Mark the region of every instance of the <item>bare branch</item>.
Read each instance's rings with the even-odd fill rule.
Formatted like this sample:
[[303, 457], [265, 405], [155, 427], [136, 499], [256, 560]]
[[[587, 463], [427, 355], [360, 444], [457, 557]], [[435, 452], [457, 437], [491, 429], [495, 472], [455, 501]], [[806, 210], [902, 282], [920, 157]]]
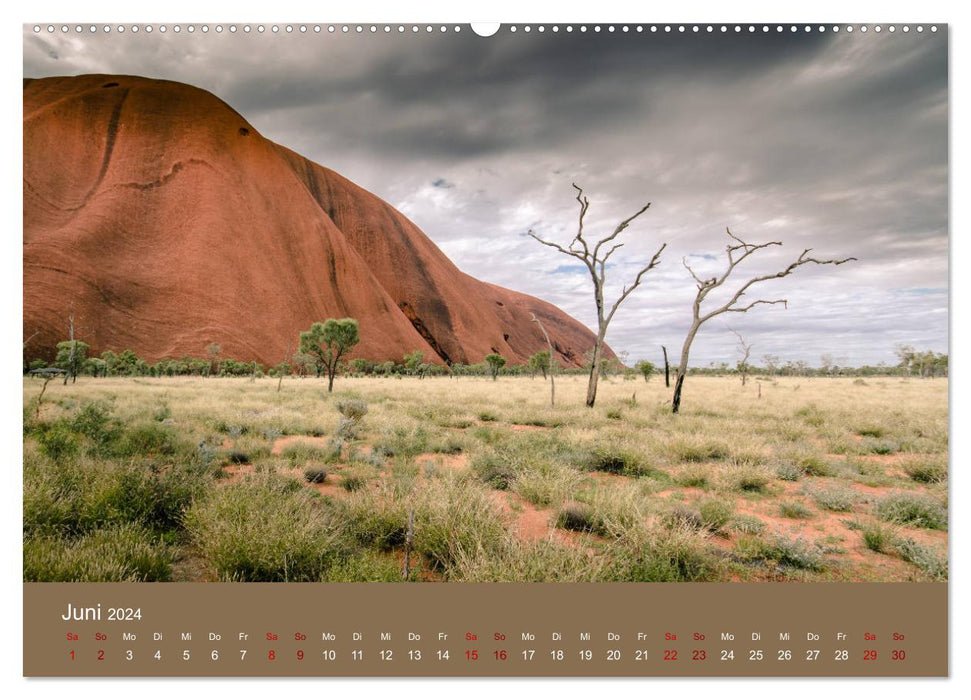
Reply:
[[598, 331], [591, 364], [591, 371], [587, 394], [587, 406], [592, 407], [595, 403], [598, 374], [598, 362], [604, 346], [604, 340], [609, 322], [621, 304], [640, 284], [644, 275], [659, 263], [661, 253], [667, 245], [662, 245], [645, 267], [640, 269], [634, 280], [629, 286], [625, 286], [621, 294], [606, 313], [604, 294], [607, 261], [624, 243], [611, 243], [651, 206], [649, 202], [635, 213], [618, 224], [611, 234], [596, 242], [592, 248], [584, 236], [584, 222], [590, 203], [580, 187], [574, 183], [573, 187], [576, 191], [576, 200], [580, 206], [577, 233], [567, 247], [539, 238], [531, 229], [527, 234], [542, 244], [582, 261], [588, 270], [594, 286], [594, 298], [597, 310]]
[[728, 312], [738, 312], [742, 313], [746, 312], [755, 306], [761, 304], [772, 305], [781, 303], [787, 308], [788, 299], [779, 299], [777, 300], [757, 300], [744, 307], [732, 308], [725, 309]]
[[[705, 314], [701, 313], [701, 306], [711, 291], [723, 285], [742, 261], [758, 251], [771, 246], [782, 246], [781, 241], [771, 241], [759, 244], [749, 243], [734, 234], [726, 227], [726, 233], [732, 241], [726, 246], [727, 266], [720, 276], [709, 279], [701, 279], [688, 264], [686, 258], [681, 261], [697, 284], [698, 290], [693, 303], [693, 322], [684, 341], [676, 386], [672, 402], [672, 412], [677, 413], [680, 407], [682, 387], [686, 375], [691, 344], [702, 324], [714, 317], [723, 313], [745, 313], [759, 305], [772, 305], [781, 304], [787, 308], [788, 299], [758, 299], [747, 304], [739, 304], [742, 298], [750, 288], [761, 282], [785, 277], [791, 274], [800, 266], [811, 263], [819, 265], [839, 265], [857, 259], [853, 257], [838, 259], [821, 259], [809, 256], [811, 249], [805, 249], [795, 261], [776, 273], [756, 276], [743, 283], [731, 296], [727, 302]], [[739, 340], [744, 348], [749, 349], [739, 335]]]

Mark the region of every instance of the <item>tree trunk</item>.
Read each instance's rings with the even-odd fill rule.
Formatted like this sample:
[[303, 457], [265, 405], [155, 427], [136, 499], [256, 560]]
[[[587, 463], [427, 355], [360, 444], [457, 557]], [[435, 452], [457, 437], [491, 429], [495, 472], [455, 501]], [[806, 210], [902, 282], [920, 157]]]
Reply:
[[679, 372], [676, 382], [672, 405], [672, 412], [676, 414], [679, 413], [683, 383], [684, 383], [685, 376]]
[[334, 372], [332, 371], [328, 371], [328, 392], [331, 393], [333, 388], [334, 376]]
[[665, 382], [666, 388], [670, 388], [670, 371], [667, 352], [666, 347], [662, 345], [662, 349], [664, 358], [665, 372]]
[[597, 387], [600, 371], [599, 365], [602, 349], [602, 339], [598, 337], [597, 342], [594, 347], [593, 355], [591, 359], [591, 368], [586, 399], [586, 406], [592, 408], [595, 403], [597, 391]]
[[680, 407], [683, 385], [687, 372], [690, 347], [696, 334], [701, 324], [696, 320], [692, 325], [685, 339], [677, 374], [675, 390], [672, 403], [672, 412], [678, 414]]

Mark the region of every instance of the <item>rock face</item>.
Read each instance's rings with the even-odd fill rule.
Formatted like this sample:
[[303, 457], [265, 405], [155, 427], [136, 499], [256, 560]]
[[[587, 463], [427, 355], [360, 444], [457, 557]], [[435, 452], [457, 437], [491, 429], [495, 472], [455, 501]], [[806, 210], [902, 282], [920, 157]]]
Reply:
[[353, 317], [360, 321], [361, 341], [351, 356], [379, 360], [400, 360], [404, 354], [420, 348], [429, 362], [474, 363], [494, 351], [519, 364], [546, 344], [530, 313], [535, 313], [545, 325], [565, 366], [577, 366], [595, 341], [591, 331], [547, 302], [476, 280], [458, 270], [415, 224], [383, 201], [335, 173], [265, 139], [234, 110], [208, 92], [184, 84], [127, 76], [88, 75], [24, 81], [24, 332], [26, 357], [52, 357], [55, 344], [67, 337], [67, 317], [73, 313], [78, 335], [95, 353], [130, 348], [149, 361], [185, 355], [203, 356], [210, 341], [220, 343], [223, 356], [275, 365], [311, 323], [331, 317]]

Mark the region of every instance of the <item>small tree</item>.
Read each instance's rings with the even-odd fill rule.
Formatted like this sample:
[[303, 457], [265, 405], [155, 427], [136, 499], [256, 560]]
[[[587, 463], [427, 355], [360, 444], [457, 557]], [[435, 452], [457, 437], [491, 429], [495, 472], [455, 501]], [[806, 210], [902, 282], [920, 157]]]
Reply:
[[206, 352], [209, 363], [207, 374], [207, 376], [212, 375], [215, 371], [215, 364], [218, 357], [221, 352], [221, 346], [215, 342], [211, 342], [206, 347]]
[[[550, 405], [551, 409], [555, 407], [555, 384], [554, 371], [556, 364], [553, 359], [553, 345], [545, 328], [540, 320], [536, 317], [535, 313], [531, 313], [531, 321], [537, 323], [547, 343], [547, 350], [535, 354], [530, 360], [545, 354], [546, 358], [546, 364], [540, 366], [544, 367], [548, 366], [549, 372], [549, 378], [551, 385], [551, 401]], [[544, 380], [546, 377], [546, 372], [544, 368]]]
[[318, 377], [325, 370], [328, 378], [328, 392], [332, 392], [334, 379], [340, 359], [359, 342], [359, 326], [357, 320], [350, 318], [328, 319], [322, 323], [316, 321], [309, 330], [300, 333], [300, 350], [313, 357]]
[[499, 354], [495, 353], [491, 353], [484, 358], [487, 364], [493, 380], [496, 380], [499, 372], [506, 364], [506, 358]]
[[608, 326], [622, 302], [639, 286], [644, 275], [658, 264], [660, 256], [667, 244], [662, 244], [649, 263], [640, 269], [630, 286], [625, 286], [620, 294], [608, 311], [604, 298], [605, 272], [609, 257], [624, 244], [616, 242], [604, 251], [604, 247], [612, 243], [632, 222], [649, 208], [649, 202], [633, 215], [619, 223], [612, 233], [594, 244], [592, 250], [583, 234], [584, 219], [589, 207], [589, 200], [584, 196], [581, 188], [573, 184], [577, 192], [576, 198], [580, 205], [578, 228], [577, 234], [567, 247], [539, 238], [531, 229], [527, 234], [544, 245], [551, 247], [582, 262], [588, 270], [594, 285], [594, 298], [597, 312], [598, 330], [590, 364], [590, 372], [586, 400], [586, 405], [592, 408], [595, 403], [601, 358]]
[[819, 265], [830, 264], [839, 265], [857, 258], [853, 258], [820, 260], [809, 256], [811, 249], [805, 249], [796, 260], [780, 271], [776, 273], [753, 277], [739, 287], [725, 304], [706, 312], [702, 311], [702, 306], [710, 292], [722, 286], [734, 271], [738, 264], [759, 250], [772, 246], [782, 246], [781, 242], [776, 241], [760, 244], [750, 244], [735, 236], [726, 228], [727, 235], [732, 239], [726, 248], [728, 266], [720, 276], [704, 279], [700, 278], [683, 258], [683, 264], [696, 282], [698, 290], [693, 305], [693, 319], [683, 345], [672, 402], [672, 412], [679, 413], [683, 386], [687, 371], [690, 347], [700, 327], [708, 320], [726, 312], [745, 313], [760, 304], [782, 304], [787, 307], [787, 299], [779, 299], [769, 300], [759, 299], [745, 305], [740, 304], [742, 297], [754, 285], [764, 281], [788, 276], [800, 266], [811, 263]]
[[72, 383], [76, 381], [76, 377], [79, 373], [84, 364], [87, 357], [87, 353], [90, 348], [88, 344], [78, 340], [61, 341], [57, 345], [57, 352], [55, 361], [55, 365], [60, 368], [66, 370], [64, 385], [70, 377]]
[[635, 365], [635, 370], [641, 374], [642, 374], [646, 382], [650, 379], [651, 375], [655, 372], [655, 365], [647, 360], [640, 360]]
[[412, 352], [404, 355], [403, 360], [403, 364], [408, 374], [414, 375], [419, 373], [419, 370], [423, 362], [423, 352], [419, 349], [417, 349]]
[[741, 357], [737, 364], [737, 370], [740, 375], [742, 387], [746, 385], [747, 375], [750, 369], [748, 362], [751, 355], [752, 345], [745, 342], [744, 338], [736, 330], [729, 329], [738, 339], [738, 346]]
[[550, 366], [550, 361], [551, 355], [549, 349], [538, 352], [528, 358], [528, 367], [531, 373], [534, 377], [536, 372], [541, 372], [544, 380], [547, 378], [547, 373]]

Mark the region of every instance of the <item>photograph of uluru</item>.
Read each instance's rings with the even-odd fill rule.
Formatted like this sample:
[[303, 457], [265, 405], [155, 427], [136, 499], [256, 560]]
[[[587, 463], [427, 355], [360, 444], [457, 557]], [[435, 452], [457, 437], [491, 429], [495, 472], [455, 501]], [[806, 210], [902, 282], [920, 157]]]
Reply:
[[846, 27], [700, 27], [698, 32], [647, 25], [507, 25], [485, 38], [466, 25], [84, 25], [24, 25], [23, 136], [23, 560], [25, 581], [406, 581], [411, 582], [946, 581], [948, 577], [948, 37], [945, 25]]

